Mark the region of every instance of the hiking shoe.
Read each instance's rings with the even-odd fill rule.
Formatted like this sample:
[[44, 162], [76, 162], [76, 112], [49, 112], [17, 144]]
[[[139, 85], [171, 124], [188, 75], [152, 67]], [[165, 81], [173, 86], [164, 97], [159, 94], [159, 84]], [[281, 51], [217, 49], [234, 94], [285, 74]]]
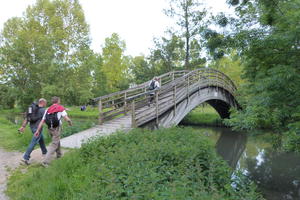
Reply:
[[44, 168], [48, 168], [49, 166], [50, 165], [44, 162], [41, 163], [41, 164]]
[[27, 160], [23, 158], [21, 160], [21, 164], [26, 165], [30, 165], [29, 160]]

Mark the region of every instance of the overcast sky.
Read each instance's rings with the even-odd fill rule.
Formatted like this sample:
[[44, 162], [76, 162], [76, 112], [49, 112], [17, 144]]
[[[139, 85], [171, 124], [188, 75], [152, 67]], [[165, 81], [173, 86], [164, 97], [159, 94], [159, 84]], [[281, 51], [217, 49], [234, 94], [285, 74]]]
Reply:
[[[153, 38], [156, 37], [163, 36], [166, 29], [173, 22], [163, 14], [163, 9], [167, 7], [167, 4], [165, 0], [79, 0], [84, 10], [87, 22], [90, 26], [92, 42], [92, 48], [99, 53], [105, 38], [115, 32], [119, 34], [122, 39], [125, 40], [127, 47], [127, 54], [134, 56], [139, 55], [142, 53], [147, 55], [149, 51], [149, 48], [153, 46]], [[4, 22], [10, 18], [16, 16], [22, 16], [28, 5], [34, 4], [37, 0], [0, 0], [0, 29], [2, 30]], [[228, 8], [225, 2], [227, 0], [203, 0], [212, 10], [215, 13], [222, 11], [224, 12], [228, 12]]]

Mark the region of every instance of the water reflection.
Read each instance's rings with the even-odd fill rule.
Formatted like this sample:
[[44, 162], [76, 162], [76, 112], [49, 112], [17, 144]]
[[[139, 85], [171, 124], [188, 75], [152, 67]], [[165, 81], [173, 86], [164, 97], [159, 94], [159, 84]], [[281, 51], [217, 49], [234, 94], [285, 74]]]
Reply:
[[247, 138], [247, 134], [238, 134], [233, 132], [229, 129], [221, 129], [221, 134], [216, 144], [216, 148], [217, 152], [222, 158], [228, 162], [229, 166], [231, 166], [234, 170], [240, 158], [246, 147]]
[[202, 132], [210, 133], [209, 137], [216, 141], [216, 149], [218, 153], [232, 168], [241, 170], [250, 179], [256, 183], [259, 189], [267, 200], [300, 200], [300, 154], [279, 152], [273, 149], [269, 141], [270, 133], [266, 133], [262, 135], [248, 136], [244, 133], [234, 132], [232, 130], [225, 128], [208, 128], [196, 127]]

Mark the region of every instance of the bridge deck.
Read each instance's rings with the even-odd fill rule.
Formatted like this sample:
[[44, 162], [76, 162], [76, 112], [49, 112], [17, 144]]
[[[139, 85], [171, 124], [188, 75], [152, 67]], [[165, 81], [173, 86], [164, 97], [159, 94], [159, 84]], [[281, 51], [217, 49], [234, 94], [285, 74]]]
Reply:
[[82, 143], [87, 142], [90, 138], [97, 137], [106, 136], [111, 134], [119, 130], [125, 131], [126, 132], [130, 130], [131, 128], [131, 115], [127, 115], [129, 116], [124, 116], [120, 118], [114, 119], [105, 123], [101, 125], [99, 125], [75, 134], [61, 139], [61, 146], [67, 148], [80, 148], [82, 144]]

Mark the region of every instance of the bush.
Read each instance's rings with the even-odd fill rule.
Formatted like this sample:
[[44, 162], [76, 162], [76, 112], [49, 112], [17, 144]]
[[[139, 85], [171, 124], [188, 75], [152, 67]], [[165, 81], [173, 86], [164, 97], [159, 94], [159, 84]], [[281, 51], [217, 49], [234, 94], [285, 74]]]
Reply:
[[262, 199], [249, 184], [239, 183], [238, 191], [232, 187], [231, 170], [224, 161], [217, 156], [211, 142], [206, 138], [192, 129], [172, 128], [154, 131], [137, 129], [128, 134], [120, 133], [104, 138], [99, 138], [84, 145], [81, 149], [73, 151], [59, 160], [53, 162], [51, 167], [45, 169], [32, 167], [25, 175], [16, 171], [9, 181], [8, 194], [13, 199], [103, 199], [204, 199], [228, 199], [232, 200], [249, 199]]

